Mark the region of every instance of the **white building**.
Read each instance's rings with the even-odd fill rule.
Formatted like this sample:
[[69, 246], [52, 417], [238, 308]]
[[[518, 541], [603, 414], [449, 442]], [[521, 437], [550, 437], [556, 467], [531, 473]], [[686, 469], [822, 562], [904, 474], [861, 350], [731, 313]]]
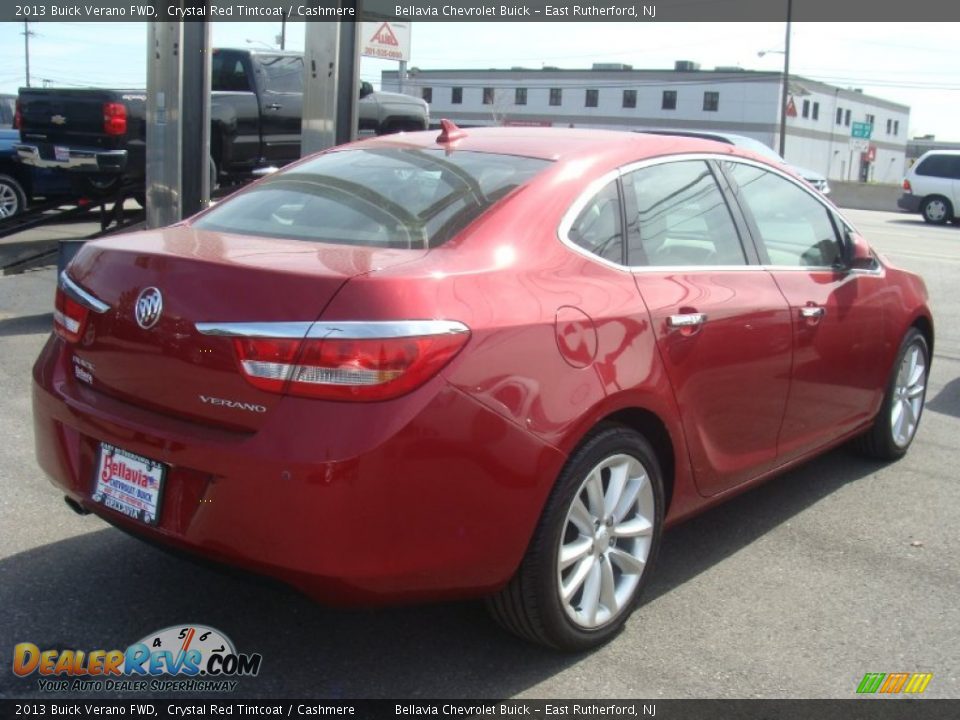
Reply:
[[[716, 130], [750, 136], [777, 150], [779, 143], [783, 73], [724, 68], [701, 70], [693, 63], [680, 61], [674, 70], [634, 70], [628, 66], [601, 64], [582, 70], [512, 68], [508, 70], [411, 70], [401, 88], [397, 71], [382, 72], [382, 89], [417, 95], [429, 101], [432, 120], [447, 118], [464, 125], [526, 124], [624, 129], [658, 128]], [[834, 180], [864, 180], [896, 184], [904, 173], [910, 107], [850, 90], [791, 75], [789, 84], [791, 105], [787, 120], [785, 157], [790, 163], [816, 170]], [[850, 140], [856, 122], [873, 125], [867, 152], [861, 152], [862, 145]]]

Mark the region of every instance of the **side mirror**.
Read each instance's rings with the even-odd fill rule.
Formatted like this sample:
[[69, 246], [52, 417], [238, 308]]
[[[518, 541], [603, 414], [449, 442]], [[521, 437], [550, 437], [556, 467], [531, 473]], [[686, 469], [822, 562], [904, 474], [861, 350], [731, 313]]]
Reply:
[[871, 248], [865, 239], [857, 233], [853, 232], [847, 233], [848, 259], [848, 267], [852, 270], [874, 270], [877, 265], [877, 260]]
[[374, 92], [373, 87], [371, 83], [367, 81], [362, 81], [360, 87], [360, 92], [359, 96], [361, 99], [373, 93]]

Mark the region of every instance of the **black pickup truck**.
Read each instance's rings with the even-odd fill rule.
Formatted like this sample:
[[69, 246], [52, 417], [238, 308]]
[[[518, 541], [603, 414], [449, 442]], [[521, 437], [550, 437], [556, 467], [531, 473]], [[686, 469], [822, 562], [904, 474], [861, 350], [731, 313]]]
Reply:
[[[18, 99], [20, 142], [17, 148], [21, 162], [37, 167], [60, 168], [70, 171], [80, 193], [101, 195], [114, 190], [123, 181], [141, 195], [145, 177], [146, 95], [144, 90], [20, 88]], [[239, 181], [264, 168], [281, 166], [299, 158], [303, 93], [303, 56], [299, 52], [240, 49], [214, 49], [212, 56], [211, 137], [211, 168], [217, 181]], [[359, 129], [380, 134], [405, 130], [426, 130], [429, 124], [428, 106], [423, 100], [405, 95], [374, 91], [368, 82], [361, 85], [358, 105]]]

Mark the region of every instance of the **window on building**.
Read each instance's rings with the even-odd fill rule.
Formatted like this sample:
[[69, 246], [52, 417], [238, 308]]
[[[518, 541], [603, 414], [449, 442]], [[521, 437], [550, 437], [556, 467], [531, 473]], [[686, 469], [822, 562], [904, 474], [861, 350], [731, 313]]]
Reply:
[[876, 125], [875, 124], [875, 116], [871, 114], [866, 114], [866, 123], [872, 126]]
[[482, 103], [485, 105], [490, 105], [494, 103], [495, 96], [495, 92], [494, 88], [490, 87], [484, 87], [483, 90]]
[[819, 102], [814, 102], [812, 109], [812, 120], [819, 120]]
[[585, 107], [598, 107], [598, 97], [599, 91], [596, 89], [586, 89], [585, 94]]
[[423, 87], [421, 90], [421, 95], [422, 99], [428, 103], [432, 103], [432, 87]]
[[810, 101], [805, 99], [802, 104], [802, 118], [808, 118], [810, 113]]
[[838, 107], [836, 111], [836, 125], [839, 125], [838, 126], [842, 124], [843, 114], [843, 109]]
[[705, 91], [703, 99], [703, 111], [717, 111], [719, 107], [719, 92], [709, 91]]
[[892, 119], [888, 118], [886, 122], [886, 132], [888, 135], [891, 134], [892, 130]]
[[549, 106], [561, 106], [562, 102], [562, 88], [551, 88], [549, 92]]
[[677, 106], [677, 91], [665, 90], [662, 95], [662, 109], [667, 110], [675, 110]]
[[463, 88], [461, 87], [453, 87], [451, 91], [451, 104], [462, 104]]
[[899, 131], [899, 120], [895, 120], [894, 122], [893, 129], [893, 133], [894, 135], [898, 135]]
[[622, 107], [625, 108], [636, 108], [637, 104], [637, 90], [623, 90]]
[[844, 114], [844, 125], [848, 127], [850, 126], [851, 122], [851, 110], [847, 109]]
[[515, 88], [515, 105], [527, 105], [527, 88]]

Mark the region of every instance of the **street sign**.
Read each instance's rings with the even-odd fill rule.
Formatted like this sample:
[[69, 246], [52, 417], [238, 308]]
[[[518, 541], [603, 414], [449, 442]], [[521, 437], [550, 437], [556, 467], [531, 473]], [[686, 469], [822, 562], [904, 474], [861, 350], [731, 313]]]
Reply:
[[362, 22], [361, 27], [361, 54], [365, 56], [398, 61], [408, 61], [410, 57], [410, 23], [405, 23], [376, 21], [378, 22]]
[[872, 124], [868, 123], [853, 122], [851, 128], [851, 137], [854, 138], [870, 139], [872, 132]]
[[849, 142], [851, 152], [864, 153], [868, 151], [870, 144], [868, 140], [856, 137], [852, 137]]

